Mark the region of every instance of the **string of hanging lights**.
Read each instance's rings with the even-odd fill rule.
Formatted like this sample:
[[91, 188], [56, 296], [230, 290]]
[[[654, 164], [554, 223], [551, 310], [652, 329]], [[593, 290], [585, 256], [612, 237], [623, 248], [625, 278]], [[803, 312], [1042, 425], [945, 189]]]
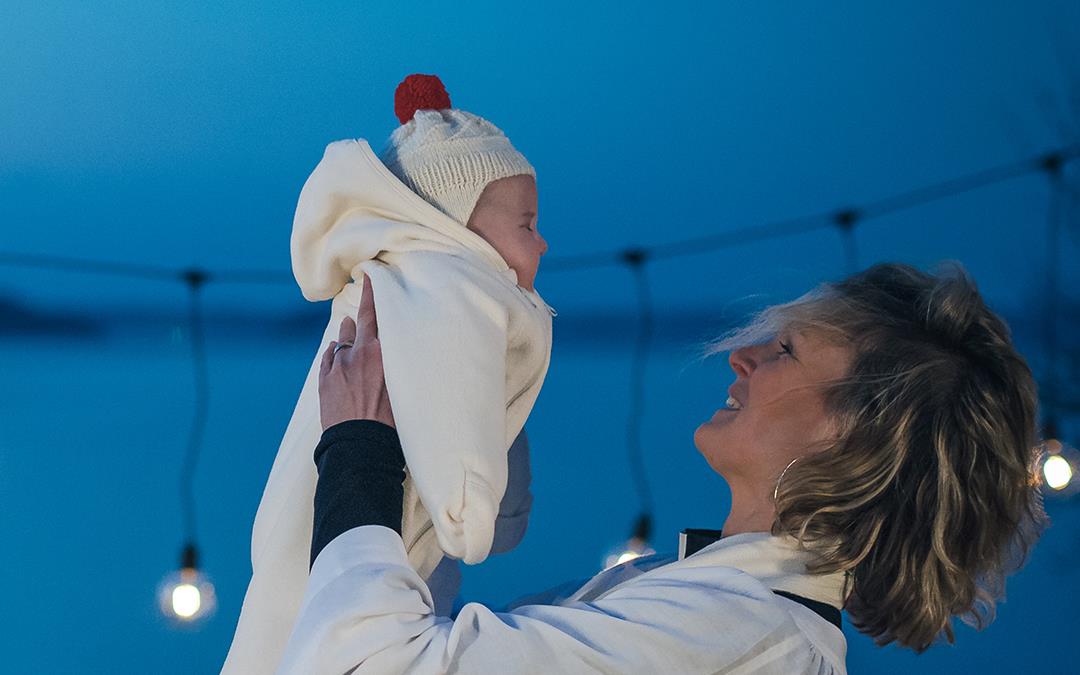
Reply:
[[604, 556], [603, 567], [607, 568], [639, 557], [655, 553], [649, 542], [651, 536], [653, 515], [652, 497], [647, 477], [641, 440], [641, 427], [645, 406], [645, 373], [653, 331], [653, 314], [646, 267], [648, 256], [643, 249], [631, 249], [624, 252], [623, 260], [634, 276], [639, 312], [639, 329], [630, 371], [630, 407], [627, 420], [627, 432], [626, 439], [629, 464], [640, 501], [640, 511], [631, 530], [630, 537], [608, 551]]
[[165, 617], [176, 624], [197, 625], [210, 618], [216, 609], [216, 601], [213, 583], [200, 567], [196, 531], [196, 507], [194, 493], [194, 477], [203, 439], [209, 405], [209, 386], [200, 292], [207, 279], [207, 274], [199, 269], [192, 268], [186, 271], [184, 277], [189, 289], [189, 337], [192, 349], [192, 360], [196, 393], [194, 414], [179, 484], [184, 537], [178, 569], [166, 575], [158, 587], [159, 608]]
[[[650, 260], [664, 259], [703, 254], [756, 242], [787, 237], [834, 226], [844, 232], [852, 232], [858, 224], [1023, 176], [1046, 171], [1048, 166], [1062, 167], [1080, 157], [1080, 144], [1073, 144], [1034, 156], [903, 192], [855, 206], [727, 230], [722, 233], [633, 248], [646, 254]], [[0, 265], [120, 276], [186, 283], [184, 269], [36, 254], [0, 251]], [[585, 254], [544, 256], [544, 273], [624, 265], [628, 248], [619, 248]], [[207, 283], [240, 283], [295, 285], [295, 280], [290, 273], [279, 270], [252, 269], [205, 271]], [[847, 252], [849, 267], [854, 260], [854, 239], [850, 239]]]
[[[614, 265], [627, 265], [635, 277], [639, 310], [639, 329], [631, 370], [631, 403], [627, 431], [628, 458], [641, 506], [628, 540], [611, 551], [604, 561], [605, 567], [653, 552], [648, 543], [652, 527], [652, 499], [645, 471], [641, 438], [641, 423], [645, 408], [644, 375], [653, 328], [653, 316], [645, 264], [652, 260], [703, 254], [752, 242], [781, 238], [834, 226], [839, 231], [847, 270], [857, 270], [856, 226], [866, 221], [1037, 172], [1044, 172], [1051, 178], [1051, 204], [1048, 223], [1047, 303], [1045, 333], [1050, 366], [1044, 385], [1044, 438], [1038, 472], [1047, 493], [1067, 497], [1080, 492], [1080, 452], [1057, 438], [1054, 364], [1057, 360], [1058, 244], [1060, 236], [1061, 196], [1066, 188], [1061, 173], [1066, 164], [1080, 157], [1080, 143], [852, 207], [725, 231], [723, 234], [686, 239], [662, 244], [568, 256], [545, 257], [545, 272], [591, 269]], [[214, 585], [201, 569], [195, 529], [194, 473], [201, 445], [208, 405], [205, 348], [199, 292], [208, 283], [243, 283], [293, 285], [293, 275], [277, 270], [199, 270], [0, 251], [0, 265], [117, 276], [184, 283], [189, 287], [191, 300], [190, 327], [196, 386], [196, 409], [181, 478], [181, 495], [185, 536], [178, 570], [167, 575], [159, 587], [159, 601], [163, 614], [179, 625], [197, 625], [215, 610]]]
[[1060, 307], [1060, 247], [1066, 188], [1063, 175], [1063, 163], [1059, 158], [1051, 156], [1045, 159], [1042, 167], [1048, 178], [1049, 189], [1047, 214], [1046, 287], [1045, 298], [1046, 308], [1043, 313], [1043, 330], [1045, 361], [1045, 371], [1040, 394], [1044, 423], [1036, 476], [1040, 481], [1044, 494], [1057, 498], [1068, 498], [1080, 493], [1080, 454], [1074, 446], [1060, 440], [1057, 421], [1058, 413], [1059, 343], [1058, 339]]

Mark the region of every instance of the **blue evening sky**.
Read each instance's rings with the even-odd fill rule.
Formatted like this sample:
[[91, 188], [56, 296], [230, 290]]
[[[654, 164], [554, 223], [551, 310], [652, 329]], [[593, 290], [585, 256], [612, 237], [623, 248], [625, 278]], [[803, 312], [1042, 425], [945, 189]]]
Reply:
[[[379, 148], [394, 126], [393, 87], [410, 72], [438, 73], [459, 107], [494, 120], [538, 168], [542, 229], [555, 257], [738, 231], [747, 226], [854, 205], [1041, 153], [1080, 138], [1080, 4], [1069, 0], [863, 2], [348, 2], [284, 3], [32, 2], [8, 0], [0, 6], [0, 255], [17, 253], [214, 270], [275, 270], [288, 280], [291, 219], [300, 187], [330, 140], [362, 136]], [[185, 287], [169, 282], [0, 264], [0, 569], [7, 574], [0, 648], [6, 673], [216, 673], [227, 650], [248, 578], [250, 527], [267, 474], [321, 334], [328, 306], [306, 304], [293, 284], [211, 284], [206, 291], [211, 396], [203, 453], [195, 482], [203, 563], [217, 585], [219, 611], [200, 631], [173, 631], [155, 615], [153, 588], [176, 563], [182, 535], [177, 481], [194, 407]], [[520, 549], [465, 571], [465, 597], [495, 603], [595, 571], [604, 549], [625, 536], [638, 507], [624, 451], [636, 296], [629, 271], [614, 267], [541, 273], [536, 287], [558, 311], [551, 371], [530, 421], [536, 502], [529, 532]], [[656, 262], [648, 268], [659, 326], [646, 377], [645, 460], [656, 501], [656, 547], [671, 550], [681, 527], [720, 527], [730, 496], [690, 442], [694, 428], [722, 404], [732, 377], [723, 359], [695, 363], [694, 346], [763, 303], [783, 300], [847, 271], [839, 234], [826, 228], [778, 240], [738, 243], [729, 249]], [[1034, 174], [863, 223], [856, 230], [858, 265], [893, 259], [926, 268], [943, 259], [961, 260], [1007, 319], [1041, 379], [1047, 375], [1039, 334], [1045, 304], [1047, 178]], [[849, 668], [855, 673], [1075, 672], [1080, 516], [1074, 503], [1050, 503], [1054, 526], [1011, 587], [997, 622], [980, 634], [961, 626], [957, 646], [939, 646], [918, 657], [894, 648], [879, 649], [849, 626]], [[1077, 385], [1078, 208], [1073, 202], [1062, 244], [1063, 384]], [[1076, 442], [1075, 418], [1062, 425]]]

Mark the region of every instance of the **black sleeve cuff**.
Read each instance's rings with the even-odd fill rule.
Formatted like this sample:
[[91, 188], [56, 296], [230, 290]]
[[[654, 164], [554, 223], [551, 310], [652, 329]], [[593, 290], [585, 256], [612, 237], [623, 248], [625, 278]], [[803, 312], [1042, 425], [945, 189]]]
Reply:
[[401, 533], [403, 486], [405, 475], [405, 461], [397, 432], [393, 427], [371, 420], [350, 420], [335, 425], [325, 430], [314, 452], [314, 460], [319, 473], [314, 500], [314, 514], [310, 561], [312, 565], [319, 552], [337, 536], [350, 529], [365, 525], [383, 525]]

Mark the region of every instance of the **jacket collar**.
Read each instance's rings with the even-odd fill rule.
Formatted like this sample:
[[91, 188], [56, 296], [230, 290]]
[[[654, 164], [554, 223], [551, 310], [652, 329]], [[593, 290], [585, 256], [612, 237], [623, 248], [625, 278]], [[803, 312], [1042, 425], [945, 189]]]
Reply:
[[769, 588], [795, 594], [839, 608], [843, 606], [844, 576], [842, 572], [811, 574], [806, 571], [806, 564], [812, 560], [812, 554], [802, 549], [795, 538], [788, 536], [774, 536], [767, 532], [749, 532], [722, 537], [719, 530], [688, 529], [680, 533], [679, 560], [671, 565], [689, 567], [712, 566], [724, 566], [736, 568], [753, 576]]
[[679, 533], [679, 538], [678, 559], [681, 560], [688, 556], [692, 555], [709, 545], [721, 539], [723, 535], [721, 530], [702, 529], [688, 528]]

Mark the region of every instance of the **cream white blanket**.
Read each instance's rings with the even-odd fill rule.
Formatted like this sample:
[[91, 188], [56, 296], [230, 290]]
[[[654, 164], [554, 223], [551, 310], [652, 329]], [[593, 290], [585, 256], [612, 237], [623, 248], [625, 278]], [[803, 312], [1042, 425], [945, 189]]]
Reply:
[[551, 310], [537, 293], [518, 288], [516, 274], [487, 242], [416, 195], [387, 170], [363, 140], [333, 142], [303, 188], [296, 211], [291, 244], [293, 271], [305, 298], [316, 301], [333, 298], [330, 318], [270, 473], [254, 523], [252, 539], [252, 576], [223, 673], [253, 675], [275, 671], [300, 606], [309, 570], [313, 496], [317, 474], [311, 457], [321, 434], [318, 395], [318, 367], [322, 352], [337, 335], [341, 319], [357, 314], [363, 272], [372, 283], [388, 390], [407, 465], [402, 539], [411, 565], [425, 580], [445, 554], [471, 564], [483, 561], [491, 548], [494, 526], [507, 480], [507, 451], [525, 423], [546, 375], [551, 347]]

